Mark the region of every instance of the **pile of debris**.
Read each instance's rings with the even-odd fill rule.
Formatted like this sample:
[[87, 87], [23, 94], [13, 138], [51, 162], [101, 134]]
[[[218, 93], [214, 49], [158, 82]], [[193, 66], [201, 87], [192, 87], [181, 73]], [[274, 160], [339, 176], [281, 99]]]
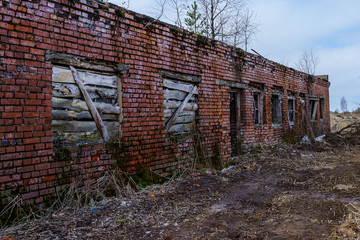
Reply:
[[360, 113], [356, 112], [352, 113], [341, 113], [335, 114], [337, 113], [331, 113], [330, 116], [331, 132], [337, 132], [351, 124], [355, 123], [360, 122]]
[[360, 144], [360, 122], [355, 122], [350, 124], [335, 132], [329, 133], [326, 135], [325, 140], [332, 145], [341, 146], [339, 145], [344, 145], [347, 147]]

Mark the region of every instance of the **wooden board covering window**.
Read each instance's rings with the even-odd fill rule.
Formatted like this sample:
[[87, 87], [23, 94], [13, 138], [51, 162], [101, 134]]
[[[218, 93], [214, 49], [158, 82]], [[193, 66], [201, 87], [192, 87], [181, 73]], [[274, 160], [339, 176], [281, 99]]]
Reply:
[[[195, 86], [195, 83], [189, 83], [182, 81], [164, 78], [164, 108], [165, 126], [170, 119], [185, 99], [192, 91]], [[198, 92], [196, 88], [193, 94], [185, 105], [184, 109], [180, 113], [168, 131], [170, 133], [185, 133], [194, 130], [195, 126], [195, 122], [196, 112], [198, 108], [197, 99]]]
[[[57, 144], [71, 145], [103, 143], [103, 140], [81, 92], [74, 80], [73, 75], [69, 67], [57, 66], [53, 66], [52, 85], [53, 90], [52, 107], [53, 120], [52, 123], [54, 135], [54, 142]], [[84, 81], [84, 86], [100, 115], [109, 133], [111, 139], [117, 138], [119, 131], [119, 119], [120, 109], [118, 101], [118, 77], [114, 74], [105, 74], [100, 72], [88, 71], [78, 69], [79, 74]]]

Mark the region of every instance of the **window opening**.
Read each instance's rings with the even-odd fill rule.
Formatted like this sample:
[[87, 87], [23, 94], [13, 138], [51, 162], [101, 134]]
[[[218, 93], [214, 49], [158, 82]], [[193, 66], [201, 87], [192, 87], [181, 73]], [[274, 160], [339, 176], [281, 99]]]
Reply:
[[254, 124], [257, 125], [263, 124], [263, 100], [262, 95], [258, 93], [254, 93], [253, 97], [254, 97], [253, 103], [254, 115]]
[[325, 102], [323, 98], [321, 98], [320, 101], [320, 107], [319, 105], [320, 109], [320, 119], [325, 119], [325, 110], [324, 105], [325, 107]]
[[318, 100], [311, 100], [309, 101], [310, 109], [310, 118], [312, 121], [316, 121], [317, 119], [317, 110], [319, 102]]
[[295, 119], [295, 99], [291, 98], [289, 99], [288, 100], [288, 117], [289, 123], [290, 125], [294, 125]]
[[281, 95], [273, 94], [271, 98], [272, 108], [272, 123], [275, 124], [281, 124], [282, 122], [282, 108], [281, 110], [282, 97]]

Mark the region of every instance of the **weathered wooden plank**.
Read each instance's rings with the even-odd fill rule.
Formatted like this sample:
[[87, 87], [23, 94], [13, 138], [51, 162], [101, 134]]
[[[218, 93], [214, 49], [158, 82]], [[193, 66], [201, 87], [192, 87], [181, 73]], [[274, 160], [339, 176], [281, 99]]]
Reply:
[[[53, 131], [62, 132], [83, 132], [92, 133], [98, 131], [97, 128], [96, 123], [93, 121], [76, 121], [58, 120], [54, 120], [52, 121]], [[103, 121], [104, 125], [108, 128], [108, 132], [118, 132], [119, 123], [116, 121]]]
[[[52, 111], [53, 119], [56, 120], [70, 120], [74, 119], [78, 120], [80, 119], [85, 120], [89, 120], [94, 119], [89, 111], [83, 111], [81, 112], [62, 110], [53, 109]], [[118, 121], [119, 116], [116, 114], [101, 114], [102, 119], [105, 120], [109, 120]]]
[[[53, 89], [53, 96], [58, 97], [82, 98], [82, 95], [80, 90], [76, 84], [65, 83], [55, 83], [55, 81], [52, 85]], [[96, 87], [90, 86], [85, 86], [86, 91], [87, 91], [91, 98], [92, 99], [100, 99], [98, 98], [105, 99], [116, 99], [117, 97], [117, 89], [111, 88]]]
[[[184, 124], [188, 123], [195, 122], [195, 114], [194, 116], [190, 115], [186, 115], [188, 116], [177, 116], [179, 117], [175, 120], [174, 124]], [[169, 118], [165, 118], [166, 123], [170, 118], [169, 116]]]
[[[186, 84], [182, 82], [179, 82], [168, 79], [163, 79], [164, 87], [171, 89], [183, 91], [189, 93], [190, 93], [193, 87], [194, 86], [190, 84]], [[198, 94], [198, 91], [197, 91], [193, 94]]]
[[[179, 101], [174, 101], [169, 100], [165, 101], [163, 106], [164, 106], [165, 109], [177, 109], [181, 104], [181, 102]], [[189, 102], [185, 105], [184, 110], [192, 111], [194, 111], [198, 110], [198, 104], [192, 102]]]
[[190, 123], [186, 124], [180, 124], [171, 126], [171, 128], [167, 131], [170, 133], [177, 133], [179, 134], [187, 132], [193, 131], [195, 127], [195, 123]]
[[[66, 109], [75, 111], [79, 112], [84, 111], [89, 111], [89, 109], [85, 101], [83, 101], [79, 99], [70, 99], [54, 97], [52, 99], [52, 107], [56, 109]], [[97, 110], [101, 113], [116, 114], [120, 114], [120, 108], [119, 106], [115, 106], [108, 103], [97, 102], [93, 102]]]
[[165, 128], [165, 132], [168, 132], [171, 127], [175, 121], [176, 119], [183, 110], [185, 107], [185, 106], [192, 97], [194, 93], [197, 89], [197, 88], [195, 85], [192, 90], [186, 97], [180, 106], [173, 115], [167, 123]]
[[[118, 77], [115, 75], [102, 75], [95, 73], [87, 71], [78, 71], [79, 75], [83, 80], [84, 78], [84, 85], [88, 85], [101, 86], [113, 88], [117, 89], [117, 83]], [[53, 74], [52, 76], [53, 82], [62, 83], [75, 83], [71, 70], [68, 69], [63, 67], [55, 66], [53, 68]]]
[[[176, 111], [176, 109], [171, 109], [173, 110], [167, 109], [165, 109], [164, 112], [164, 117], [166, 118], [170, 118]], [[187, 111], [183, 110], [179, 115], [180, 116], [191, 116], [195, 117], [196, 116], [196, 112], [194, 111]]]
[[[188, 94], [188, 93], [180, 91], [174, 90], [165, 89], [164, 92], [164, 100], [177, 100], [181, 101], [185, 99]], [[193, 94], [189, 100], [194, 101], [195, 99]]]
[[201, 77], [189, 75], [187, 74], [178, 73], [167, 71], [160, 71], [160, 76], [164, 77], [162, 78], [167, 78], [179, 80], [191, 82], [198, 83], [201, 81]]
[[317, 101], [315, 101], [314, 106], [313, 112], [311, 113], [312, 115], [311, 116], [311, 120], [316, 120], [317, 111], [318, 105], [319, 102]]
[[91, 99], [85, 88], [83, 84], [83, 80], [76, 69], [74, 67], [70, 66], [71, 71], [74, 77], [75, 82], [76, 82], [80, 89], [84, 97], [90, 111], [90, 112], [94, 118], [96, 125], [101, 133], [102, 137], [103, 137], [105, 142], [108, 142], [110, 139], [106, 126], [105, 126], [99, 113]]
[[310, 123], [310, 122], [306, 113], [305, 106], [305, 101], [303, 100], [300, 101], [302, 105], [302, 119], [305, 119], [305, 121], [307, 129], [308, 132], [307, 132], [311, 142], [314, 143], [315, 143], [315, 135]]

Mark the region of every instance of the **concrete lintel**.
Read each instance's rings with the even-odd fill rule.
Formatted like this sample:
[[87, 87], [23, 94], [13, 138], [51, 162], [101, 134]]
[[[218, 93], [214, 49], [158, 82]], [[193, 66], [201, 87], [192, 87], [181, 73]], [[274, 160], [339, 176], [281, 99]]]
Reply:
[[160, 76], [163, 78], [167, 78], [177, 80], [190, 82], [195, 83], [200, 83], [201, 81], [201, 77], [197, 76], [180, 73], [173, 72], [169, 71], [162, 70], [161, 72], [160, 70]]
[[64, 53], [60, 53], [48, 50], [45, 55], [45, 60], [57, 64], [63, 65], [74, 66], [80, 68], [89, 69], [98, 71], [103, 72], [116, 72], [118, 71], [117, 67], [113, 64], [110, 64], [105, 61], [102, 61], [94, 59], [82, 57]]
[[228, 86], [234, 88], [245, 89], [249, 89], [249, 88], [248, 84], [241, 83], [237, 82], [229, 81], [227, 80], [215, 79], [215, 83], [218, 85], [224, 86]]

